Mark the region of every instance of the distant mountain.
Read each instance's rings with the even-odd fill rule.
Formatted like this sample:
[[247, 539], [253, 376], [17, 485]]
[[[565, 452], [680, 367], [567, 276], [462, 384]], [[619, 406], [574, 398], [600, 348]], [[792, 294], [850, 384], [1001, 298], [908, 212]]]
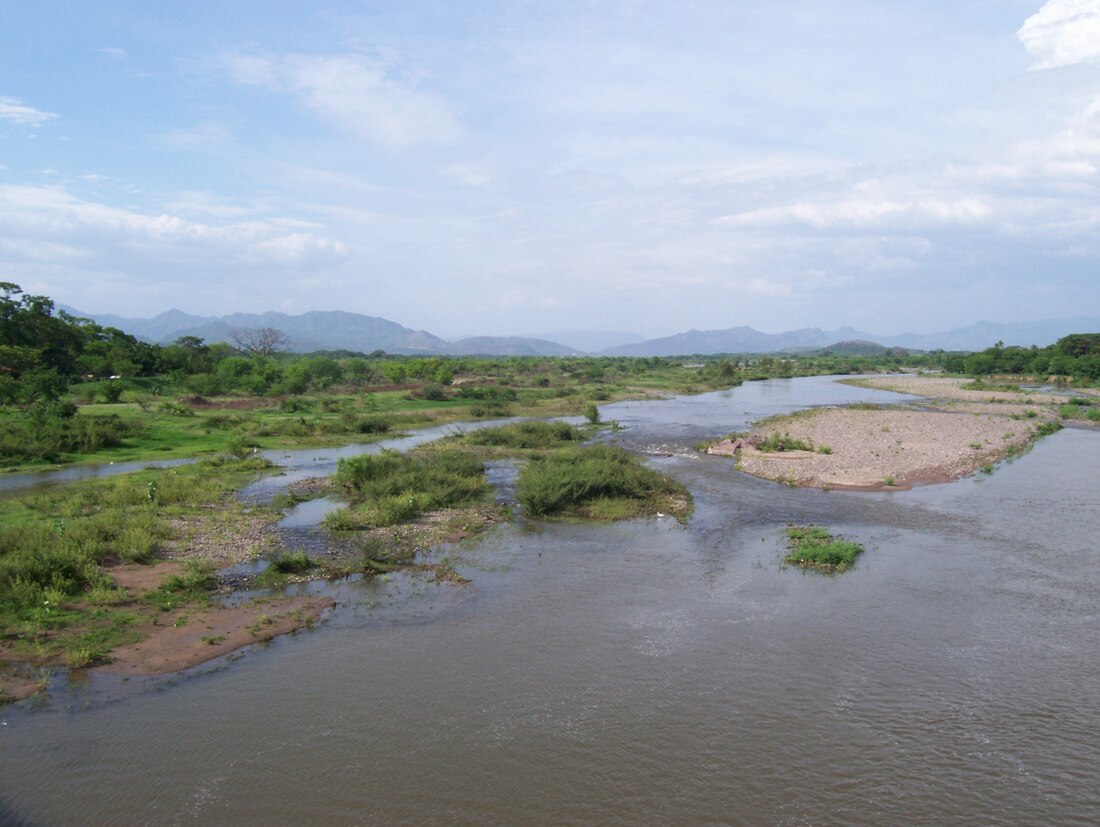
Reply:
[[741, 326], [724, 330], [713, 330], [707, 331], [693, 330], [667, 337], [605, 349], [602, 354], [616, 356], [662, 356], [725, 353], [768, 353], [781, 351], [823, 347], [842, 338], [869, 338], [865, 333], [848, 337], [826, 333], [816, 328], [807, 328], [785, 333], [773, 334], [762, 333], [750, 327]]
[[479, 355], [535, 356], [561, 356], [580, 355], [581, 351], [547, 340], [518, 337], [468, 337], [449, 344], [449, 352], [456, 354]]
[[984, 321], [965, 327], [933, 334], [903, 334], [896, 336], [883, 336], [867, 337], [889, 346], [900, 346], [924, 350], [979, 351], [992, 346], [999, 341], [1008, 346], [1029, 347], [1033, 345], [1044, 347], [1071, 333], [1100, 332], [1100, 317], [1093, 316], [1019, 323], [992, 323]]
[[559, 342], [582, 352], [592, 353], [618, 346], [639, 343], [645, 340], [644, 336], [638, 333], [618, 331], [586, 330], [582, 331], [572, 330], [568, 331], [538, 332], [532, 334], [541, 339]]
[[230, 341], [230, 332], [237, 328], [274, 328], [286, 334], [291, 340], [290, 350], [297, 352], [309, 352], [319, 350], [343, 350], [369, 352], [380, 349], [390, 353], [415, 354], [435, 354], [447, 352], [449, 343], [425, 331], [412, 330], [390, 320], [342, 311], [312, 311], [294, 316], [276, 312], [249, 314], [238, 313], [206, 320], [204, 324], [191, 328], [174, 331], [168, 340], [184, 335], [197, 336], [209, 342]]
[[394, 354], [415, 355], [530, 355], [542, 356], [575, 355], [579, 351], [552, 341], [517, 337], [474, 337], [451, 343], [423, 330], [413, 330], [386, 319], [342, 311], [312, 311], [298, 315], [270, 312], [259, 314], [236, 313], [220, 317], [198, 317], [174, 310], [163, 313], [152, 319], [134, 319], [108, 314], [90, 314], [64, 306], [66, 311], [78, 316], [92, 319], [101, 325], [116, 327], [145, 340], [166, 344], [182, 336], [195, 336], [207, 342], [230, 342], [233, 329], [270, 327], [282, 331], [291, 339], [290, 351], [309, 352], [324, 350], [341, 350], [366, 353], [381, 350]]
[[106, 327], [115, 327], [142, 339], [153, 342], [171, 341], [184, 330], [202, 325], [211, 320], [207, 318], [193, 315], [174, 309], [160, 313], [151, 319], [133, 319], [110, 314], [88, 314], [60, 304], [60, 309], [82, 318], [92, 318], [96, 323]]
[[[877, 343], [864, 340], [849, 340], [834, 343], [814, 352], [829, 353], [836, 355], [881, 355], [890, 349], [885, 346]], [[898, 349], [905, 350], [903, 347]]]
[[605, 349], [602, 353], [606, 355], [651, 356], [668, 356], [725, 353], [771, 353], [825, 348], [839, 342], [856, 342], [917, 350], [980, 351], [1000, 341], [1006, 345], [1031, 346], [1046, 346], [1071, 333], [1100, 332], [1100, 316], [1006, 324], [982, 322], [966, 327], [932, 334], [905, 334], [890, 336], [878, 336], [846, 327], [831, 331], [809, 328], [770, 335], [745, 326], [721, 330], [700, 331], [696, 330], [644, 342]]
[[[422, 330], [414, 330], [387, 319], [342, 311], [312, 311], [298, 315], [270, 312], [259, 314], [236, 313], [220, 317], [198, 317], [171, 309], [151, 319], [136, 319], [107, 314], [90, 314], [62, 305], [60, 309], [103, 325], [115, 327], [151, 342], [168, 343], [183, 335], [196, 336], [208, 342], [229, 341], [232, 329], [270, 327], [280, 330], [290, 338], [292, 351], [340, 350], [367, 353], [380, 349], [393, 354], [450, 355], [566, 356], [581, 353], [579, 341], [598, 342], [632, 337], [632, 334], [605, 332], [574, 333], [573, 347], [545, 338], [474, 336], [450, 342]], [[600, 353], [615, 356], [679, 356], [696, 354], [801, 352], [831, 348], [836, 352], [874, 353], [877, 346], [919, 350], [980, 351], [1000, 341], [1006, 345], [1045, 346], [1070, 333], [1100, 332], [1100, 317], [1076, 318], [1012, 324], [981, 322], [962, 328], [931, 334], [871, 335], [846, 326], [829, 332], [813, 327], [769, 335], [746, 325], [720, 330], [695, 330], [656, 339], [623, 343], [604, 348]], [[842, 346], [859, 350], [837, 350]]]

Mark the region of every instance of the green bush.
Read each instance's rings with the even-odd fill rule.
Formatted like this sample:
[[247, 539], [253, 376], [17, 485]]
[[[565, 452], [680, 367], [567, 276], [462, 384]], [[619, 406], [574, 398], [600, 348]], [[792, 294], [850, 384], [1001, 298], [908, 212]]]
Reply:
[[857, 556], [864, 551], [863, 546], [854, 542], [841, 540], [831, 535], [824, 529], [814, 525], [791, 526], [786, 529], [789, 552], [785, 558], [785, 562], [795, 565], [839, 572], [845, 570], [853, 565]]
[[0, 465], [16, 465], [28, 462], [60, 462], [69, 454], [92, 453], [101, 449], [120, 445], [125, 437], [137, 429], [116, 415], [102, 416], [87, 416], [75, 415], [75, 407], [57, 403], [50, 403], [22, 417], [12, 417], [0, 421]]
[[531, 459], [520, 472], [517, 488], [517, 497], [528, 515], [537, 517], [591, 513], [591, 506], [602, 500], [632, 500], [637, 504], [655, 501], [660, 498], [687, 497], [686, 492], [674, 482], [660, 474], [643, 466], [638, 458], [618, 447], [598, 445], [582, 448], [574, 448]]
[[316, 565], [304, 550], [296, 550], [294, 551], [280, 551], [272, 555], [270, 559], [270, 569], [283, 574], [304, 572], [312, 568]]
[[799, 450], [804, 451], [815, 451], [812, 443], [794, 438], [786, 432], [781, 435], [777, 432], [773, 432], [766, 438], [755, 445], [757, 449], [764, 452], [782, 452]]
[[522, 449], [546, 449], [582, 440], [582, 434], [574, 427], [564, 422], [532, 421], [525, 421], [499, 427], [482, 429], [465, 435], [464, 439], [468, 442], [476, 445]]
[[515, 401], [519, 397], [514, 389], [497, 385], [487, 386], [462, 386], [458, 393], [458, 398], [494, 402], [504, 402]]
[[331, 528], [345, 529], [392, 525], [408, 521], [427, 511], [464, 504], [479, 499], [487, 489], [483, 463], [469, 453], [458, 451], [444, 451], [418, 455], [401, 454], [392, 450], [339, 460], [335, 481], [349, 494], [353, 507], [331, 513], [325, 523]]

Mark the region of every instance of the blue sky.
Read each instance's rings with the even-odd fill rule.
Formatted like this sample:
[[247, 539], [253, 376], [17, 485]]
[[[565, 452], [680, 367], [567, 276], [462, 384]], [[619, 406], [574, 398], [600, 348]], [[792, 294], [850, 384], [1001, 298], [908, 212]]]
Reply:
[[377, 315], [445, 336], [618, 329], [650, 336], [742, 324], [768, 330], [849, 325], [875, 333], [931, 332], [985, 320], [1009, 322], [1097, 314], [1100, 296], [1100, 0], [977, 0], [973, 2], [603, 2], [67, 3], [12, 0], [0, 38], [0, 278], [87, 311], [149, 316], [173, 306], [195, 314], [341, 309]]

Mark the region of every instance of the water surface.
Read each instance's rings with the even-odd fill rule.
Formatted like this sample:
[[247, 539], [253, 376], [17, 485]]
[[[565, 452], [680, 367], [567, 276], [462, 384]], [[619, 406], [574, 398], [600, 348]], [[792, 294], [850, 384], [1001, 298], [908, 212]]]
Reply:
[[[662, 454], [652, 461], [691, 488], [698, 508], [688, 527], [661, 518], [598, 527], [516, 521], [466, 545], [438, 549], [474, 581], [467, 587], [437, 586], [408, 575], [339, 585], [341, 609], [322, 627], [163, 684], [56, 684], [51, 701], [0, 711], [0, 816], [40, 824], [852, 824], [1097, 824], [1100, 817], [1096, 766], [1100, 766], [1100, 559], [1095, 469], [1100, 461], [1100, 434], [1067, 428], [989, 476], [904, 492], [867, 494], [793, 489], [738, 474], [729, 459], [692, 455], [691, 442], [742, 428], [748, 420], [798, 406], [893, 397], [817, 379], [751, 383], [730, 392], [652, 403], [621, 403], [601, 409], [628, 427], [614, 438]], [[788, 521], [825, 524], [869, 547], [853, 570], [834, 578], [781, 566], [781, 531]]]

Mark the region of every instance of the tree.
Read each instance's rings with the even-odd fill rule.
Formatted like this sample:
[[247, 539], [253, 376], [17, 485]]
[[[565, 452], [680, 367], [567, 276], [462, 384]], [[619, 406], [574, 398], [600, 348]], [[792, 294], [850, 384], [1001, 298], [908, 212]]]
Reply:
[[243, 353], [260, 356], [270, 356], [287, 348], [291, 343], [290, 338], [280, 330], [268, 327], [262, 328], [238, 328], [230, 331], [229, 336], [238, 350]]

